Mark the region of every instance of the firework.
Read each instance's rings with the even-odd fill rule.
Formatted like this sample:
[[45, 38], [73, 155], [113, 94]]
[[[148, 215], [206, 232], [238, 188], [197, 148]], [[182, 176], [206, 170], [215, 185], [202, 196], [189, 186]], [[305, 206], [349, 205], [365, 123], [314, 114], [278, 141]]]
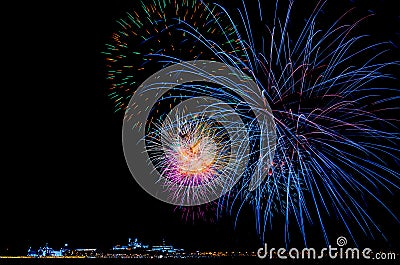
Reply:
[[[267, 168], [274, 152], [276, 139], [275, 127], [268, 104], [259, 97], [263, 94], [253, 81], [240, 71], [222, 63], [198, 60], [178, 64], [167, 67], [150, 76], [139, 88], [131, 99], [125, 114], [123, 129], [123, 138], [125, 157], [132, 173], [145, 190], [159, 199], [176, 205], [189, 206], [204, 204], [219, 198], [229, 192], [240, 179], [245, 178], [251, 180], [249, 190], [255, 189], [267, 175], [261, 169]], [[177, 91], [191, 91], [185, 98], [175, 95]], [[169, 105], [167, 109], [159, 108], [164, 105]], [[264, 158], [254, 160], [256, 155]], [[208, 87], [205, 83], [214, 84]], [[160, 114], [161, 109], [166, 113]], [[206, 96], [211, 94], [215, 97]]]
[[162, 137], [160, 142], [153, 141], [153, 145], [149, 144], [149, 152], [155, 152], [160, 151], [164, 155], [151, 159], [157, 161], [157, 168], [164, 168], [166, 177], [173, 181], [179, 182], [179, 185], [201, 185], [213, 180], [216, 176], [228, 163], [230, 159], [229, 149], [230, 143], [225, 140], [227, 136], [218, 131], [218, 127], [214, 125], [212, 120], [201, 117], [186, 117], [183, 115], [176, 114], [173, 121], [167, 117], [166, 124], [153, 133]]
[[[350, 24], [343, 22], [353, 15], [350, 9], [327, 27], [318, 27], [319, 18], [327, 1], [319, 1], [304, 22], [299, 32], [292, 33], [291, 20], [296, 1], [276, 1], [273, 13], [267, 24], [261, 6], [259, 16], [250, 16], [244, 3], [241, 8], [231, 12], [217, 4], [208, 4], [201, 1], [166, 1], [146, 2], [118, 21], [120, 28], [113, 35], [106, 49], [110, 97], [115, 103], [115, 109], [125, 111], [124, 134], [125, 151], [136, 150], [131, 156], [137, 158], [136, 162], [127, 162], [131, 169], [139, 164], [151, 165], [154, 169], [144, 171], [153, 176], [140, 183], [146, 190], [157, 183], [157, 192], [167, 192], [162, 200], [179, 205], [197, 205], [218, 199], [216, 213], [223, 209], [239, 217], [244, 205], [250, 205], [254, 212], [257, 232], [263, 242], [271, 228], [282, 229], [286, 242], [290, 242], [290, 232], [295, 226], [307, 245], [306, 224], [318, 226], [325, 241], [329, 244], [329, 232], [326, 227], [326, 215], [333, 216], [346, 228], [350, 238], [357, 242], [352, 229], [357, 226], [366, 236], [382, 235], [381, 230], [365, 207], [366, 198], [373, 201], [398, 220], [380, 196], [381, 192], [399, 190], [399, 173], [392, 166], [399, 162], [399, 134], [394, 112], [398, 107], [398, 90], [381, 86], [376, 82], [392, 78], [384, 70], [399, 63], [381, 59], [389, 47], [389, 43], [373, 43], [364, 35], [358, 35], [356, 29], [368, 17], [362, 17]], [[265, 25], [254, 38], [252, 25], [258, 23]], [[284, 218], [283, 225], [273, 222], [279, 216]]]

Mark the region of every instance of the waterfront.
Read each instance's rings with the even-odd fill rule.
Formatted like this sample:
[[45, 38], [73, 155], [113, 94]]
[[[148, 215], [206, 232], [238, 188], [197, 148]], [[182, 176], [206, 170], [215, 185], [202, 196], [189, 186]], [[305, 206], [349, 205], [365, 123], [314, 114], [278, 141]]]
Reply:
[[[363, 261], [363, 263], [370, 261], [374, 262], [381, 261], [393, 261], [399, 258], [399, 253], [391, 252], [382, 250], [369, 251], [368, 258], [360, 259], [360, 256], [352, 254], [350, 259], [340, 256], [336, 260], [337, 254], [311, 255], [310, 251], [315, 254], [316, 250], [312, 248], [307, 248], [305, 253], [302, 249], [302, 256], [295, 256], [293, 250], [296, 250], [299, 254], [298, 249], [294, 248], [282, 255], [282, 247], [278, 250], [272, 248], [267, 253], [267, 245], [255, 251], [241, 250], [230, 251], [202, 250], [186, 250], [182, 248], [176, 248], [163, 239], [160, 244], [151, 245], [149, 244], [144, 244], [136, 238], [130, 238], [123, 244], [116, 244], [111, 247], [105, 249], [97, 248], [78, 248], [70, 247], [67, 242], [60, 249], [54, 249], [51, 245], [47, 243], [37, 248], [29, 247], [25, 255], [5, 255], [0, 252], [0, 258], [2, 261], [7, 260], [19, 259], [21, 261], [46, 262], [66, 260], [75, 263], [81, 260], [87, 261], [96, 260], [110, 261], [114, 264], [119, 262], [133, 264], [139, 263], [150, 264], [176, 263], [180, 264], [204, 262], [208, 264], [210, 263], [231, 262], [249, 262], [253, 263], [264, 262], [278, 264], [285, 261], [296, 262], [300, 260], [305, 260], [313, 262], [323, 259], [325, 263], [331, 263], [335, 260], [358, 262]], [[332, 249], [336, 251], [337, 247]]]

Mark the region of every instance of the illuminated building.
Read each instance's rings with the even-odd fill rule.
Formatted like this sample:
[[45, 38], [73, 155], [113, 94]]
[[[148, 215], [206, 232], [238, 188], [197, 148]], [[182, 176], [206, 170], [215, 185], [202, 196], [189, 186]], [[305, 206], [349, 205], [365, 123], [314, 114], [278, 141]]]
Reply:
[[139, 243], [136, 237], [134, 241], [131, 240], [131, 238], [128, 238], [128, 244], [126, 245], [117, 245], [113, 246], [112, 250], [118, 250], [122, 251], [127, 250], [136, 250], [143, 249], [147, 249], [150, 247], [147, 245], [145, 245], [140, 242]]
[[69, 251], [68, 246], [68, 244], [65, 244], [65, 247], [60, 249], [61, 250], [54, 250], [54, 249], [49, 247], [47, 242], [45, 245], [46, 246], [41, 247], [37, 250], [34, 250], [30, 247], [29, 247], [27, 256], [36, 257], [43, 257], [54, 256], [56, 257], [63, 256]]
[[176, 249], [171, 245], [167, 245], [165, 244], [165, 240], [163, 240], [163, 244], [158, 246], [152, 246], [152, 248], [148, 251], [155, 252], [170, 254], [178, 254], [184, 252], [184, 250], [182, 249]]

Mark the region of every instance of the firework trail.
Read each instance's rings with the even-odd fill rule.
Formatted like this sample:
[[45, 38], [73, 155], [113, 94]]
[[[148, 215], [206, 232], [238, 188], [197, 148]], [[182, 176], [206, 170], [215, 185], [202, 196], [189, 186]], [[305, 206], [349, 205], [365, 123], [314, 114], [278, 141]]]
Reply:
[[[379, 82], [393, 78], [384, 71], [398, 62], [384, 60], [384, 55], [392, 47], [387, 43], [374, 43], [365, 35], [357, 35], [357, 29], [369, 16], [359, 18], [347, 23], [355, 10], [349, 10], [328, 26], [319, 28], [319, 19], [328, 1], [318, 1], [299, 31], [294, 30], [291, 20], [297, 1], [277, 1], [267, 20], [259, 1], [259, 14], [250, 16], [245, 3], [238, 9], [228, 10], [220, 4], [191, 1], [158, 0], [144, 2], [118, 21], [119, 26], [105, 52], [107, 63], [107, 78], [111, 83], [109, 96], [115, 102], [115, 111], [125, 111], [125, 121], [129, 121], [142, 112], [149, 113], [144, 120], [130, 125], [144, 130], [144, 147], [156, 171], [167, 180], [164, 186], [175, 197], [184, 201], [195, 194], [201, 202], [214, 187], [206, 184], [218, 182], [221, 187], [216, 193], [216, 216], [223, 210], [238, 217], [243, 208], [251, 205], [256, 221], [256, 231], [263, 242], [271, 229], [282, 229], [286, 242], [290, 243], [290, 234], [295, 226], [307, 246], [307, 224], [318, 227], [326, 243], [329, 244], [329, 232], [326, 227], [327, 218], [334, 218], [346, 228], [350, 238], [357, 240], [352, 231], [357, 227], [367, 236], [382, 235], [381, 229], [367, 210], [366, 201], [371, 200], [398, 220], [381, 196], [383, 192], [392, 193], [399, 189], [399, 173], [393, 165], [399, 164], [399, 138], [398, 121], [393, 113], [398, 110], [399, 93], [397, 89], [380, 86]], [[228, 81], [218, 83], [206, 73], [198, 74], [204, 78], [191, 83], [176, 82], [151, 104], [146, 106], [147, 96], [141, 97], [141, 103], [135, 99], [153, 88], [146, 87], [138, 92], [138, 88], [151, 74], [177, 64], [194, 60], [206, 60], [220, 62], [239, 71], [238, 76], [251, 79], [259, 89], [250, 96], [246, 88]], [[236, 114], [234, 121], [228, 122], [222, 118], [233, 110]], [[176, 77], [190, 73], [193, 65], [187, 65]], [[238, 170], [238, 165], [246, 165], [234, 180], [231, 173]], [[200, 110], [187, 111], [194, 104], [200, 105]], [[279, 217], [284, 217], [283, 225], [273, 221]], [[197, 187], [196, 193], [188, 193], [188, 189]], [[239, 132], [241, 139], [231, 135]], [[211, 115], [207, 106], [214, 108]], [[271, 123], [275, 129], [271, 134]]]

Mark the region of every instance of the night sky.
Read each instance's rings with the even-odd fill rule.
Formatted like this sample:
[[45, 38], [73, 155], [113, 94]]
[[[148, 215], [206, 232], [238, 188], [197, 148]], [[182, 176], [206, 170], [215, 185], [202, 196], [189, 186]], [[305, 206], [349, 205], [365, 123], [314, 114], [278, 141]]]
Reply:
[[[145, 243], [154, 244], [160, 243], [163, 238], [177, 247], [192, 249], [223, 249], [244, 248], [255, 250], [259, 245], [255, 232], [253, 216], [250, 211], [244, 212], [235, 230], [232, 217], [226, 216], [217, 222], [185, 221], [173, 206], [159, 201], [142, 190], [132, 177], [125, 162], [121, 143], [122, 113], [113, 113], [113, 106], [107, 95], [107, 83], [105, 79], [105, 61], [102, 52], [111, 34], [117, 27], [115, 21], [132, 8], [134, 1], [114, 0], [110, 1], [56, 1], [49, 3], [34, 2], [18, 3], [10, 10], [15, 14], [7, 22], [8, 28], [3, 33], [2, 39], [8, 48], [1, 51], [11, 59], [3, 83], [3, 126], [2, 151], [3, 157], [0, 186], [1, 201], [0, 254], [25, 253], [29, 245], [38, 247], [46, 242], [58, 249], [67, 242], [73, 247], [89, 247], [110, 248], [113, 244], [126, 242], [128, 237], [137, 237]], [[400, 12], [391, 1], [371, 1], [346, 1], [345, 6], [359, 6], [360, 13], [371, 10], [377, 13], [369, 24], [368, 31], [379, 40], [390, 40], [399, 47]], [[382, 245], [387, 248], [399, 250], [400, 226], [386, 214], [377, 212], [393, 245]], [[333, 238], [339, 236], [342, 228], [332, 219], [331, 227]], [[392, 198], [394, 211], [400, 216], [398, 204], [400, 197], [398, 192]], [[279, 246], [283, 239], [281, 234], [271, 234], [271, 241]], [[335, 4], [331, 13], [343, 14], [342, 6]], [[366, 240], [361, 243], [380, 246], [381, 241]]]

